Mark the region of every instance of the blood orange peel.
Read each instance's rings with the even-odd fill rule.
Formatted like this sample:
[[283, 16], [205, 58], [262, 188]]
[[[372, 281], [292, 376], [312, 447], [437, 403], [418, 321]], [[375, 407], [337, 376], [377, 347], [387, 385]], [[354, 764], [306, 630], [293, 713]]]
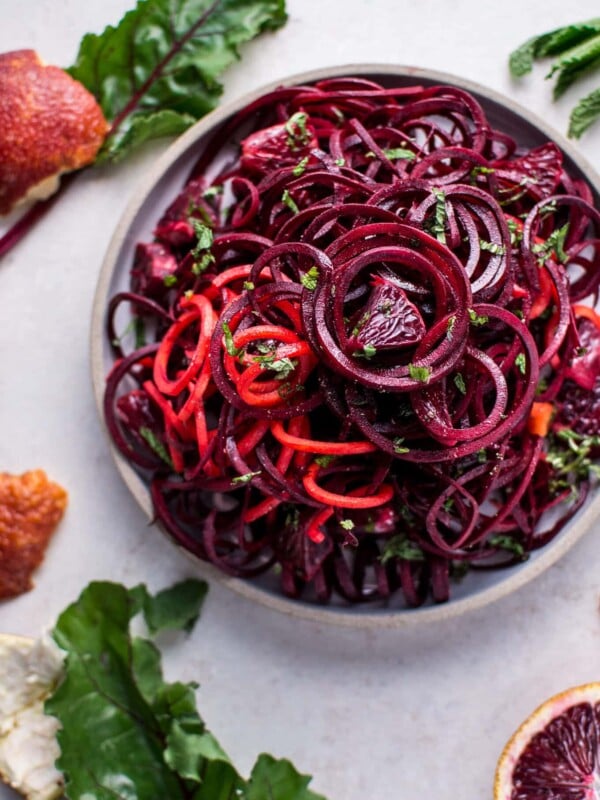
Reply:
[[15, 206], [32, 199], [44, 199], [57, 190], [60, 175], [87, 165], [93, 161], [108, 132], [109, 126], [95, 98], [84, 86], [58, 67], [45, 65], [34, 50], [20, 50], [0, 54], [0, 214], [8, 214]]
[[505, 746], [497, 765], [494, 786], [494, 800], [600, 800], [600, 681], [569, 689], [548, 699], [524, 721]]

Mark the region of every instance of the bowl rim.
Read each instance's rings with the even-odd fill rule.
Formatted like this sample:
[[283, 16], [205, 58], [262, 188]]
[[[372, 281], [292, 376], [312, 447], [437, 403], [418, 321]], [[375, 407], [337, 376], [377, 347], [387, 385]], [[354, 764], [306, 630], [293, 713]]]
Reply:
[[[124, 482], [138, 504], [152, 522], [153, 512], [149, 490], [143, 479], [111, 442], [103, 415], [103, 397], [106, 372], [104, 358], [104, 320], [110, 284], [129, 229], [158, 181], [186, 152], [191, 145], [245, 106], [276, 88], [343, 76], [370, 77], [384, 76], [410, 78], [459, 88], [509, 109], [554, 142], [576, 165], [596, 191], [600, 195], [600, 175], [584, 156], [559, 132], [537, 115], [498, 91], [451, 73], [419, 67], [374, 62], [370, 63], [352, 63], [300, 72], [270, 82], [230, 100], [204, 116], [171, 144], [136, 185], [113, 233], [103, 260], [94, 295], [90, 331], [90, 361], [94, 396], [101, 426], [106, 434], [112, 457]], [[196, 565], [204, 577], [216, 580], [244, 598], [275, 611], [313, 622], [355, 628], [404, 628], [427, 622], [440, 622], [486, 606], [510, 594], [531, 581], [560, 559], [592, 526], [594, 519], [600, 515], [600, 491], [577, 512], [565, 531], [532, 559], [507, 572], [505, 578], [468, 596], [440, 604], [409, 609], [399, 608], [368, 610], [368, 605], [332, 607], [310, 604], [277, 595], [247, 580], [232, 577], [180, 547], [159, 524], [157, 529]]]

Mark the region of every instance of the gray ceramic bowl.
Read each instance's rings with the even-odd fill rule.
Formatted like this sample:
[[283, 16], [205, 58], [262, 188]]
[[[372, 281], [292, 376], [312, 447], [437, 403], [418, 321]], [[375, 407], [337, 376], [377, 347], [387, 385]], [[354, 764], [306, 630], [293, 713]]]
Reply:
[[[304, 84], [331, 77], [349, 75], [370, 78], [389, 86], [448, 84], [467, 90], [479, 100], [493, 125], [516, 139], [521, 145], [533, 147], [549, 140], [555, 141], [564, 153], [566, 167], [574, 176], [584, 176], [593, 188], [597, 205], [600, 197], [600, 177], [567, 140], [530, 112], [490, 89], [445, 73], [401, 66], [368, 64], [329, 68], [291, 76], [286, 80], [266, 86], [221, 107], [204, 118], [178, 139], [153, 166], [142, 185], [137, 188], [114, 234], [103, 263], [95, 297], [91, 330], [91, 356], [95, 395], [101, 416], [104, 379], [111, 365], [111, 354], [104, 326], [105, 314], [109, 298], [116, 292], [126, 287], [136, 241], [149, 240], [154, 225], [167, 205], [183, 185], [203, 139], [233, 114], [263, 94], [281, 85]], [[251, 581], [232, 578], [192, 556], [202, 574], [220, 581], [246, 598], [285, 613], [326, 623], [360, 627], [390, 627], [448, 618], [482, 606], [510, 593], [538, 575], [555, 562], [589, 529], [600, 513], [600, 495], [596, 494], [554, 540], [523, 563], [510, 569], [468, 574], [461, 583], [452, 586], [452, 597], [448, 603], [411, 609], [363, 605], [354, 607], [336, 606], [324, 607], [288, 599], [277, 592], [275, 578], [269, 576]], [[154, 515], [147, 483], [113, 447], [116, 464], [126, 484], [150, 519]]]

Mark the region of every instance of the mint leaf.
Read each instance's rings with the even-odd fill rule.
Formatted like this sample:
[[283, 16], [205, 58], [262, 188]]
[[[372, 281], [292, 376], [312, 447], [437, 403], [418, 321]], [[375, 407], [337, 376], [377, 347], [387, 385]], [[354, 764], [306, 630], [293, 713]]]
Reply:
[[242, 795], [243, 800], [326, 800], [323, 796], [315, 793], [308, 789], [311, 778], [297, 772], [293, 765], [286, 759], [275, 760], [271, 755], [261, 754], [253, 768], [246, 790]]
[[112, 127], [101, 153], [100, 159], [116, 160], [147, 139], [179, 133], [216, 106], [223, 88], [218, 79], [222, 72], [239, 57], [239, 46], [266, 30], [275, 30], [287, 21], [284, 0], [192, 0], [139, 0], [137, 6], [125, 15], [116, 27], [108, 26], [100, 35], [88, 34], [82, 39], [76, 61], [68, 71], [95, 95]]
[[553, 93], [554, 98], [557, 99], [581, 76], [588, 70], [600, 65], [600, 34], [567, 51], [554, 65], [548, 77], [558, 73]]
[[414, 380], [421, 382], [426, 383], [428, 382], [432, 372], [431, 368], [427, 366], [418, 366], [411, 363], [408, 366], [409, 376]]
[[535, 49], [536, 43], [539, 37], [536, 36], [526, 41], [510, 54], [509, 59], [509, 66], [510, 72], [513, 77], [521, 77], [528, 73], [532, 70], [535, 54]]
[[582, 98], [571, 112], [568, 133], [570, 137], [578, 139], [600, 116], [600, 89], [596, 89], [589, 94]]
[[424, 553], [418, 545], [410, 540], [405, 534], [399, 534], [394, 536], [385, 543], [380, 558], [381, 563], [383, 564], [395, 558], [412, 561], [423, 561], [425, 557]]

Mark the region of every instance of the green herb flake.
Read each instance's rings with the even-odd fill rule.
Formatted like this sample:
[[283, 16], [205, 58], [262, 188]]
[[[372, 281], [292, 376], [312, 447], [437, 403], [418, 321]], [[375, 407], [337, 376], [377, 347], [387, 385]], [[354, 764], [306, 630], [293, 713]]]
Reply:
[[522, 543], [518, 541], [515, 537], [509, 535], [500, 534], [491, 536], [487, 541], [487, 545], [513, 553], [523, 560], [526, 556], [525, 550]]
[[209, 187], [204, 191], [202, 196], [206, 199], [210, 199], [218, 196], [222, 194], [223, 190], [223, 185], [214, 185]]
[[410, 452], [410, 448], [406, 447], [404, 443], [405, 441], [404, 437], [397, 437], [392, 441], [394, 452], [399, 455], [405, 454]]
[[506, 221], [509, 231], [511, 239], [511, 245], [514, 246], [518, 245], [522, 241], [523, 233], [523, 229], [519, 222], [513, 219], [508, 218]]
[[345, 159], [341, 157], [342, 158], [336, 158], [334, 162], [336, 166], [341, 167], [345, 165]]
[[215, 259], [212, 253], [206, 252], [199, 260], [194, 262], [192, 266], [192, 273], [197, 276], [198, 276], [205, 272], [211, 264], [215, 263]]
[[173, 274], [169, 274], [169, 275], [164, 276], [163, 281], [165, 287], [170, 288], [176, 285], [178, 281], [177, 276]]
[[222, 322], [222, 327], [224, 338], [226, 352], [232, 357], [236, 357], [242, 352], [241, 348], [237, 348], [234, 344], [233, 337], [229, 324], [226, 322]]
[[521, 374], [525, 375], [527, 368], [527, 362], [526, 357], [524, 353], [519, 353], [515, 359], [515, 364], [519, 370]]
[[299, 214], [299, 207], [291, 196], [289, 190], [285, 189], [283, 193], [281, 198], [281, 202], [295, 214]]
[[376, 355], [377, 351], [376, 347], [369, 343], [366, 343], [363, 347], [363, 356], [368, 360], [372, 359]]
[[309, 161], [309, 157], [305, 155], [305, 157], [301, 159], [297, 165], [292, 169], [292, 173], [295, 177], [299, 177], [304, 174], [307, 165]]
[[351, 337], [356, 337], [367, 323], [371, 316], [371, 312], [367, 311], [360, 317], [356, 324], [351, 333]]
[[251, 291], [255, 289], [255, 285], [253, 282], [249, 281], [245, 281], [243, 284], [243, 289], [247, 291]]
[[550, 258], [554, 256], [557, 261], [562, 264], [566, 263], [569, 257], [564, 248], [569, 229], [569, 223], [565, 223], [562, 227], [554, 230], [543, 243], [534, 244], [531, 251], [536, 254], [538, 263], [542, 264]]
[[316, 289], [319, 277], [319, 271], [316, 266], [312, 266], [308, 271], [301, 276], [300, 281], [303, 286], [309, 291], [313, 291]]
[[431, 367], [425, 366], [420, 366], [409, 363], [408, 368], [409, 376], [414, 380], [424, 383], [428, 383], [432, 373]]
[[151, 429], [143, 425], [139, 430], [140, 435], [146, 442], [154, 453], [172, 469], [174, 470], [174, 464], [164, 444], [155, 434]]
[[464, 378], [461, 373], [456, 373], [453, 380], [456, 387], [462, 395], [466, 395], [467, 390]]
[[311, 136], [310, 132], [307, 127], [308, 115], [304, 112], [295, 112], [285, 124], [285, 129], [288, 135], [287, 142], [287, 146], [293, 150], [297, 150], [309, 143]]
[[499, 244], [480, 239], [479, 244], [481, 250], [490, 252], [494, 255], [504, 255], [506, 251], [504, 246]]
[[351, 531], [353, 530], [355, 526], [354, 522], [350, 519], [342, 519], [339, 523], [342, 528], [347, 531]]
[[445, 192], [434, 188], [432, 192], [436, 199], [434, 222], [432, 226], [432, 232], [436, 237], [440, 243], [445, 244], [446, 240], [445, 230], [447, 217]]
[[202, 252], [209, 249], [213, 245], [214, 236], [212, 228], [196, 218], [190, 218], [190, 222], [192, 225], [197, 241], [196, 245], [191, 252], [194, 257], [199, 257]]
[[389, 539], [384, 545], [383, 549], [380, 556], [380, 562], [384, 564], [391, 560], [400, 559], [410, 561], [425, 561], [425, 555], [421, 548], [404, 534], [398, 534]]
[[475, 327], [486, 325], [489, 321], [489, 317], [480, 315], [473, 309], [469, 309], [469, 317], [472, 325], [477, 326]]
[[257, 471], [249, 472], [245, 474], [237, 476], [231, 479], [231, 485], [243, 485], [247, 484], [252, 481], [253, 478], [261, 475], [261, 470]]
[[482, 165], [475, 165], [471, 170], [470, 174], [471, 178], [475, 179], [477, 177], [481, 175], [485, 175], [494, 174], [496, 170], [494, 168]]
[[329, 466], [336, 460], [336, 456], [332, 455], [322, 455], [315, 458], [315, 463], [319, 466], [324, 468]]
[[453, 315], [448, 318], [446, 330], [446, 334], [448, 339], [452, 339], [453, 332], [456, 322], [456, 317], [457, 316]]

